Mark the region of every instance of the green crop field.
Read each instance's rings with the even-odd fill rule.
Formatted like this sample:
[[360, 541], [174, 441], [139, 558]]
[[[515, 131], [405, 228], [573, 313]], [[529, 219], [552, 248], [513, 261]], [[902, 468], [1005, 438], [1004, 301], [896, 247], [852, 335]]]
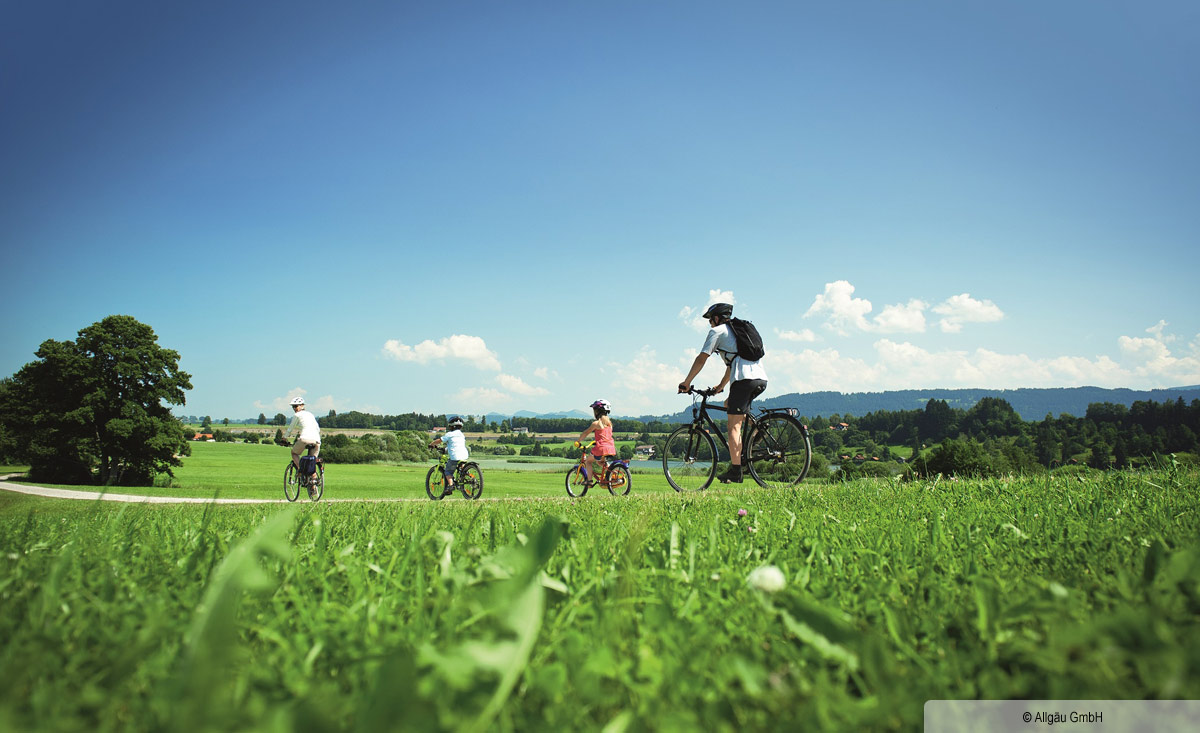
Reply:
[[[690, 497], [646, 489], [624, 499], [380, 502], [162, 506], [60, 501], [0, 492], [0, 725], [7, 730], [729, 730], [915, 730], [926, 699], [1200, 699], [1200, 475], [1177, 465], [1152, 470], [968, 481], [869, 480], [780, 491], [718, 488]], [[187, 461], [177, 490], [210, 492], [227, 483], [231, 495], [273, 494], [286, 451], [265, 446], [225, 452], [210, 444]], [[419, 496], [421, 466], [332, 467], [330, 494]], [[563, 497], [556, 475], [497, 472], [498, 494]]]

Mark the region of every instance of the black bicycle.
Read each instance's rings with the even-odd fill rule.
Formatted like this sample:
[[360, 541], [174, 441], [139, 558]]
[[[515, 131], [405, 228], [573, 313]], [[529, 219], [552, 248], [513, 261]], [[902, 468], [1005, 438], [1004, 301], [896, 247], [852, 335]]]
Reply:
[[[323, 460], [312, 455], [315, 449], [315, 444], [309, 444], [306, 455], [300, 457], [301, 466], [300, 470], [290, 459], [285, 470], [284, 483], [285, 498], [292, 502], [296, 501], [302, 488], [307, 490], [312, 501], [319, 501], [323, 495], [324, 483], [324, 475]], [[281, 445], [288, 446], [287, 441], [276, 441]]]
[[[742, 464], [757, 483], [764, 488], [783, 488], [797, 485], [806, 477], [811, 465], [811, 443], [807, 427], [796, 418], [797, 412], [794, 408], [771, 408], [747, 416], [743, 428]], [[693, 421], [671, 433], [665, 444], [662, 457], [664, 473], [668, 482], [677, 492], [698, 491], [706, 489], [714, 479], [720, 454], [706, 423], [720, 440], [726, 457], [730, 451], [724, 433], [708, 413], [709, 410], [726, 411], [725, 406], [709, 405], [707, 400], [715, 393], [711, 390], [698, 390], [693, 388], [687, 392], [693, 396]]]
[[484, 483], [482, 472], [477, 463], [469, 461], [460, 461], [456, 466], [454, 472], [454, 485], [447, 485], [444, 472], [444, 468], [449, 458], [444, 448], [440, 448], [441, 456], [438, 464], [431, 467], [426, 477], [425, 484], [427, 494], [431, 500], [440, 500], [452, 494], [455, 488], [459, 488], [466, 499], [478, 499], [482, 495]]

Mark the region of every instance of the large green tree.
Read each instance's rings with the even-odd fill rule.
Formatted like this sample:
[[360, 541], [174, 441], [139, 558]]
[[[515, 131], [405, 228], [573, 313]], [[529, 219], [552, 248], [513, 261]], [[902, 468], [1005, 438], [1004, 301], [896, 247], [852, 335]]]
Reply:
[[191, 389], [190, 376], [179, 368], [178, 352], [160, 347], [153, 329], [129, 316], [113, 315], [81, 330], [74, 341], [46, 340], [35, 353], [37, 360], [25, 365], [0, 390], [0, 420], [5, 434], [30, 466], [32, 479], [52, 482], [148, 485], [159, 472], [171, 473], [171, 467], [181, 465], [180, 456], [190, 454], [182, 424], [171, 415], [168, 405], [185, 405], [185, 391]]

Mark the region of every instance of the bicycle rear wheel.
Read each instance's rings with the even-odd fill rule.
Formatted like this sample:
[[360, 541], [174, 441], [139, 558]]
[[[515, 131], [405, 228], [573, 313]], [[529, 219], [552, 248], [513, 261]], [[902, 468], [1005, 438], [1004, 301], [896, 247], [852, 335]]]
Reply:
[[587, 479], [581, 464], [576, 464], [568, 471], [565, 481], [565, 485], [568, 495], [574, 498], [579, 498], [585, 496], [589, 488], [586, 483]]
[[458, 479], [459, 487], [465, 498], [473, 500], [480, 498], [483, 492], [483, 488], [484, 484], [482, 472], [478, 464], [472, 463], [465, 463], [458, 473]]
[[317, 459], [316, 469], [311, 479], [312, 483], [311, 485], [312, 489], [311, 499], [315, 502], [321, 499], [323, 495], [324, 485], [324, 473], [323, 460]]
[[811, 465], [811, 443], [806, 428], [795, 418], [781, 414], [768, 414], [758, 420], [751, 435], [747, 456], [747, 467], [750, 474], [761, 487], [768, 488], [786, 488], [800, 483], [806, 476]]
[[425, 481], [425, 488], [430, 499], [435, 500], [442, 500], [444, 493], [444, 480], [440, 465], [435, 465], [429, 469]]
[[607, 486], [611, 494], [615, 496], [625, 496], [631, 491], [631, 475], [629, 469], [622, 465], [614, 465], [609, 468], [607, 476]]
[[717, 451], [715, 442], [706, 430], [695, 425], [687, 425], [676, 430], [669, 436], [664, 446], [662, 462], [665, 476], [668, 482], [677, 492], [700, 491], [706, 489], [711, 483], [715, 474], [717, 463]]
[[285, 470], [284, 481], [284, 490], [285, 496], [289, 502], [294, 502], [298, 498], [300, 490], [299, 477], [297, 469], [293, 463], [289, 462]]

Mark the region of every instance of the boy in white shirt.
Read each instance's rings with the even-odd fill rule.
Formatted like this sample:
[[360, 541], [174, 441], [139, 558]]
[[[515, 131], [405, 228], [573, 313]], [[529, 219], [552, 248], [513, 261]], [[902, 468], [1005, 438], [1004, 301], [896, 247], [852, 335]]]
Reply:
[[428, 444], [432, 448], [440, 441], [445, 445], [448, 455], [448, 459], [443, 469], [444, 473], [446, 486], [445, 493], [449, 494], [453, 491], [454, 481], [453, 477], [456, 466], [461, 461], [467, 460], [469, 456], [465, 436], [462, 431], [463, 423], [461, 418], [454, 416], [448, 420], [445, 433]]

